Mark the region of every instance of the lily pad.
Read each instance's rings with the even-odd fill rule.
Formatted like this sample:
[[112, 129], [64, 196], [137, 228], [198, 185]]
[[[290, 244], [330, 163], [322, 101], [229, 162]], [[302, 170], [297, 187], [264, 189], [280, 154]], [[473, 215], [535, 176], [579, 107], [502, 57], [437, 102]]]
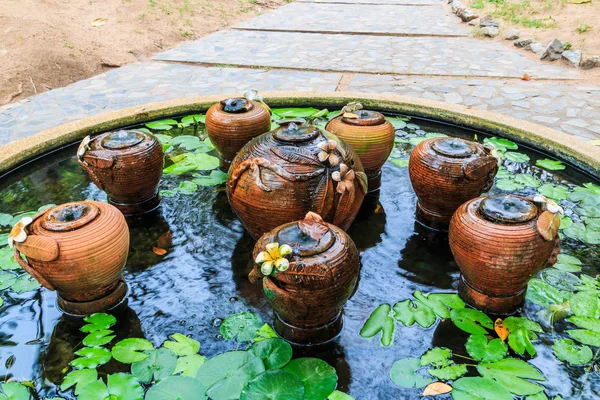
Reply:
[[281, 339], [266, 339], [255, 343], [248, 348], [249, 351], [262, 360], [267, 370], [282, 368], [292, 359], [292, 349], [289, 343]]
[[564, 186], [556, 185], [544, 184], [538, 188], [538, 192], [548, 198], [557, 201], [563, 200], [567, 198], [568, 188]]
[[92, 347], [102, 346], [109, 343], [116, 335], [113, 335], [114, 331], [106, 329], [104, 330], [100, 330], [89, 333], [82, 341], [85, 346]]
[[490, 379], [478, 377], [467, 377], [459, 379], [453, 383], [453, 389], [451, 393], [454, 400], [512, 400], [513, 398], [509, 391], [502, 385]]
[[463, 364], [453, 364], [445, 367], [434, 369], [427, 369], [427, 372], [431, 375], [441, 380], [445, 380], [446, 381], [450, 380], [454, 380], [464, 375], [467, 371], [467, 366]]
[[495, 186], [499, 189], [503, 191], [513, 192], [524, 188], [526, 186], [520, 183], [519, 184], [516, 180], [510, 179], [499, 179], [495, 181]]
[[10, 287], [16, 282], [17, 276], [13, 273], [8, 272], [6, 273], [0, 273], [0, 290], [2, 290], [6, 289]]
[[145, 126], [147, 127], [154, 130], [160, 130], [162, 131], [171, 129], [178, 124], [178, 122], [172, 119], [163, 119], [165, 120], [152, 121], [154, 122], [146, 123]]
[[[567, 272], [577, 272], [581, 270], [581, 261], [575, 257], [563, 253], [559, 253], [557, 263], [553, 267], [560, 270]], [[563, 226], [562, 219], [561, 220], [561, 227]]]
[[195, 183], [199, 186], [216, 186], [221, 184], [227, 181], [227, 174], [219, 170], [212, 170], [209, 176], [205, 176], [195, 175], [194, 183]]
[[434, 347], [434, 348], [426, 352], [420, 359], [420, 365], [423, 366], [430, 365], [434, 367], [442, 367], [448, 365], [452, 353], [450, 349], [438, 347]]
[[132, 375], [123, 373], [117, 373], [108, 376], [106, 385], [102, 380], [98, 380], [85, 386], [78, 397], [78, 400], [106, 400], [107, 398], [111, 400], [143, 400], [144, 394], [144, 390], [138, 382]]
[[240, 400], [260, 400], [269, 399], [292, 400], [301, 400], [305, 399], [305, 389], [303, 381], [299, 377], [292, 373], [282, 370], [271, 370], [264, 372], [257, 376], [249, 382], [241, 392]]
[[418, 301], [405, 300], [394, 305], [394, 318], [407, 326], [412, 325], [415, 321], [420, 327], [427, 328], [434, 324], [436, 320], [436, 316], [432, 309]]
[[600, 332], [596, 332], [591, 330], [583, 329], [576, 330], [567, 330], [566, 332], [572, 337], [579, 342], [591, 346], [596, 347], [600, 347]]
[[249, 312], [240, 312], [242, 313], [233, 314], [226, 318], [220, 326], [220, 332], [223, 337], [228, 340], [236, 339], [237, 341], [242, 342], [252, 341], [256, 333], [261, 327], [263, 323], [261, 319], [257, 314]]
[[76, 395], [80, 394], [81, 390], [87, 385], [94, 382], [98, 379], [98, 373], [96, 369], [82, 369], [80, 370], [74, 370], [68, 373], [65, 377], [60, 387], [60, 391], [65, 391], [74, 386], [76, 387], [74, 392]]
[[322, 400], [336, 388], [338, 378], [335, 369], [324, 361], [316, 358], [299, 358], [292, 361], [283, 368], [286, 371], [294, 374], [300, 378], [304, 385], [304, 400]]
[[541, 279], [545, 282], [560, 290], [575, 291], [581, 285], [581, 281], [577, 276], [572, 273], [549, 268], [542, 271], [540, 275]]
[[490, 137], [492, 138], [485, 138], [483, 142], [485, 144], [490, 144], [494, 146], [499, 151], [504, 152], [507, 150], [517, 150], [519, 146], [515, 143], [507, 139], [494, 137]]
[[569, 305], [571, 310], [576, 316], [585, 317], [595, 317], [599, 310], [599, 303], [598, 294], [594, 292], [583, 291], [575, 294], [569, 299]]
[[155, 381], [159, 381], [171, 375], [175, 370], [177, 363], [177, 357], [175, 353], [167, 348], [158, 348], [160, 349], [144, 351], [148, 356], [143, 360], [132, 363], [131, 368], [131, 373], [141, 382], [145, 383]]
[[476, 334], [488, 334], [486, 329], [493, 329], [493, 321], [485, 314], [477, 310], [464, 308], [466, 309], [453, 309], [450, 314], [451, 319], [456, 326], [467, 333]]
[[171, 335], [172, 341], [165, 341], [162, 346], [174, 352], [178, 356], [183, 356], [192, 355], [198, 353], [200, 349], [200, 344], [199, 342], [184, 335], [178, 333]]
[[315, 108], [271, 108], [273, 114], [281, 118], [308, 118], [319, 112], [319, 110]]
[[19, 277], [11, 286], [12, 290], [18, 293], [22, 293], [31, 291], [39, 289], [41, 286], [34, 278], [27, 274]]
[[206, 388], [197, 380], [193, 378], [185, 376], [172, 376], [164, 379], [151, 387], [145, 395], [145, 400], [206, 400]]
[[484, 335], [478, 334], [476, 335], [471, 335], [466, 344], [466, 348], [469, 355], [477, 361], [490, 362], [495, 362], [505, 357], [508, 351], [508, 347], [499, 337], [488, 342], [488, 338]]
[[137, 338], [128, 338], [117, 343], [112, 349], [112, 354], [115, 359], [123, 363], [132, 363], [144, 360], [149, 355], [143, 352], [155, 349], [152, 343], [145, 339]]
[[10, 382], [1, 384], [3, 394], [4, 394], [6, 400], [30, 400], [30, 393], [28, 388], [22, 384], [18, 382]]
[[485, 378], [492, 379], [496, 381], [507, 389], [512, 393], [518, 395], [531, 395], [543, 391], [544, 387], [536, 383], [533, 383], [525, 379], [544, 381], [546, 380], [542, 374], [532, 365], [522, 360], [513, 358], [506, 358], [494, 363], [482, 363], [477, 366], [478, 372]]
[[421, 388], [432, 382], [432, 380], [416, 372], [421, 367], [419, 358], [404, 358], [394, 362], [390, 370], [390, 380], [397, 385], [406, 388]]
[[526, 299], [536, 304], [544, 306], [548, 306], [554, 304], [562, 304], [566, 300], [562, 293], [557, 289], [545, 282], [538, 278], [534, 278], [529, 282], [528, 287], [526, 294]]
[[560, 339], [553, 346], [554, 353], [559, 360], [568, 362], [573, 365], [579, 365], [586, 364], [592, 360], [593, 356], [593, 352], [589, 347], [584, 345], [582, 346], [575, 344], [571, 339]]
[[205, 123], [205, 115], [203, 114], [192, 114], [194, 115], [189, 115], [184, 117], [181, 119], [181, 123], [185, 125], [196, 125], [200, 123], [203, 124]]
[[195, 377], [199, 368], [206, 362], [206, 357], [198, 354], [191, 354], [193, 355], [182, 356], [178, 358], [175, 370], [173, 371], [173, 375], [180, 373], [185, 376]]
[[385, 346], [390, 346], [393, 341], [395, 329], [395, 322], [393, 317], [391, 317], [391, 306], [387, 304], [382, 304], [374, 310], [365, 323], [360, 332], [360, 335], [365, 338], [372, 338], [380, 332], [382, 333], [381, 344]]
[[80, 329], [83, 332], [92, 332], [101, 330], [105, 330], [109, 328], [114, 325], [117, 321], [115, 317], [109, 314], [103, 313], [96, 313], [85, 317], [84, 321], [88, 323]]
[[541, 186], [541, 181], [537, 178], [531, 175], [527, 174], [519, 174], [515, 176], [515, 182], [519, 184], [521, 184], [528, 187], [536, 188]]
[[556, 170], [563, 170], [567, 167], [560, 161], [548, 159], [546, 158], [546, 159], [537, 160], [536, 165], [545, 169], [553, 171]]
[[78, 369], [91, 368], [95, 368], [108, 362], [113, 358], [110, 351], [104, 348], [100, 347], [86, 347], [74, 353], [80, 357], [75, 359], [70, 363], [74, 368]]
[[516, 152], [509, 152], [509, 151], [504, 153], [504, 158], [510, 161], [516, 162], [519, 163], [524, 163], [529, 161], [530, 157], [527, 155], [522, 153]]

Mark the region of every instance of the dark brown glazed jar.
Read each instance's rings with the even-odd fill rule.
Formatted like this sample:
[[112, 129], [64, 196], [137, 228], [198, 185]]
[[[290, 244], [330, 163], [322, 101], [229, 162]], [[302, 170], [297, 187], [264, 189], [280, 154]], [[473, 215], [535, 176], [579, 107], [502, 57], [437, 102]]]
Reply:
[[58, 303], [61, 309], [69, 314], [84, 315], [104, 311], [113, 307], [125, 298], [127, 288], [122, 274], [126, 263], [129, 249], [129, 230], [123, 214], [116, 208], [103, 202], [83, 201], [60, 205], [41, 212], [32, 218], [24, 219], [13, 228], [9, 242], [15, 249], [15, 259], [19, 265], [45, 287], [58, 292]]
[[481, 144], [457, 138], [446, 137], [425, 140], [416, 146], [411, 153], [409, 161], [409, 173], [412, 186], [418, 198], [417, 209], [417, 220], [430, 228], [446, 230], [451, 218], [456, 209], [465, 202], [478, 196], [491, 188], [498, 168], [498, 162], [491, 154], [491, 150]]
[[266, 297], [275, 310], [275, 328], [280, 335], [289, 341], [298, 344], [316, 344], [326, 342], [338, 335], [342, 328], [342, 307], [354, 292], [360, 269], [358, 249], [348, 235], [337, 226], [324, 222], [320, 216], [309, 212], [303, 220], [289, 223], [280, 226], [262, 236], [255, 245], [253, 256], [256, 264], [249, 277], [252, 283], [261, 283]]
[[237, 153], [242, 147], [252, 139], [271, 130], [271, 115], [267, 107], [263, 106], [261, 102], [248, 100], [244, 97], [226, 99], [210, 107], [206, 114], [205, 123], [208, 136], [221, 155], [221, 167], [226, 170]]
[[88, 136], [82, 142], [78, 150], [78, 159], [80, 164], [88, 173], [93, 182], [102, 190], [106, 192], [109, 203], [113, 205], [126, 215], [142, 214], [157, 208], [160, 202], [158, 194], [158, 185], [162, 174], [164, 162], [164, 156], [161, 144], [157, 138], [151, 134], [137, 130], [122, 130], [103, 134], [92, 139]]
[[326, 221], [331, 222], [345, 230], [350, 226], [357, 214], [367, 189], [367, 183], [361, 162], [352, 149], [344, 142], [334, 135], [302, 121], [285, 121], [280, 128], [256, 138], [243, 147], [232, 162], [227, 183], [227, 193], [230, 204], [250, 234], [256, 238], [278, 226], [288, 222], [300, 220], [310, 211], [320, 214]]
[[548, 210], [543, 211], [547, 204], [534, 203], [533, 200], [513, 195], [497, 195], [488, 197], [478, 197], [467, 202], [458, 208], [451, 221], [449, 231], [449, 244], [454, 257], [461, 271], [459, 293], [466, 302], [482, 311], [497, 314], [509, 314], [516, 310], [524, 300], [528, 281], [540, 270], [555, 263], [560, 249], [560, 242], [557, 235], [560, 222], [559, 215]]
[[368, 191], [371, 192], [379, 189], [381, 185], [381, 169], [392, 151], [394, 146], [395, 130], [391, 123], [379, 112], [364, 110], [358, 110], [351, 113], [346, 113], [331, 120], [327, 124], [326, 129], [340, 138], [352, 147], [361, 160], [368, 179]]

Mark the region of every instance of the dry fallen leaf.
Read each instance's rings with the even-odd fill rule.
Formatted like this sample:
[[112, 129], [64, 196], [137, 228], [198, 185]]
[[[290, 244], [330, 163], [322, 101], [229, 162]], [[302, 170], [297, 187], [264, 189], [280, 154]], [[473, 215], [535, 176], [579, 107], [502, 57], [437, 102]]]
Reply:
[[160, 256], [162, 256], [166, 254], [167, 252], [167, 250], [160, 248], [157, 247], [153, 247], [152, 249], [154, 253]]
[[560, 216], [549, 211], [544, 211], [539, 217], [536, 224], [537, 230], [540, 235], [547, 241], [551, 241], [555, 238], [557, 233], [560, 226]]
[[343, 117], [346, 118], [354, 119], [358, 119], [360, 117], [356, 114], [347, 112], [345, 113], [343, 113]]
[[600, 146], [600, 140], [592, 140], [587, 142], [588, 144], [596, 146]]
[[530, 75], [526, 73], [522, 76], [522, 78], [521, 79], [525, 81], [530, 81], [531, 79]]
[[95, 18], [97, 19], [93, 20], [91, 25], [94, 27], [99, 27], [105, 24], [107, 20], [107, 18]]
[[169, 229], [159, 237], [157, 243], [156, 247], [167, 250], [172, 244], [172, 233]]
[[503, 319], [499, 318], [495, 321], [494, 325], [494, 329], [495, 331], [501, 339], [503, 341], [505, 341], [509, 335], [510, 331], [506, 328], [504, 324]]
[[298, 222], [298, 226], [301, 231], [312, 238], [316, 240], [320, 240], [322, 236], [326, 234], [329, 230], [329, 228], [323, 220], [321, 216], [313, 212], [308, 212], [303, 220]]
[[422, 396], [435, 396], [435, 395], [448, 393], [452, 391], [452, 387], [450, 385], [440, 382], [435, 382], [430, 384], [426, 387], [421, 395]]

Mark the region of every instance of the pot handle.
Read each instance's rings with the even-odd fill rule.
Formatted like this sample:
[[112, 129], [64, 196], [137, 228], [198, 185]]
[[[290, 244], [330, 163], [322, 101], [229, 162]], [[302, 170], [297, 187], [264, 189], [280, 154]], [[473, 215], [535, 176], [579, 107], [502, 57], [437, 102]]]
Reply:
[[84, 153], [82, 157], [78, 157], [78, 161], [80, 164], [86, 171], [96, 186], [101, 190], [105, 190], [104, 186], [94, 170], [95, 168], [102, 169], [109, 169], [113, 167], [116, 162], [115, 156], [105, 151], [101, 151], [91, 150]]
[[282, 308], [289, 311], [289, 312], [302, 317], [308, 315], [308, 307], [302, 302], [296, 300], [293, 294], [287, 292], [276, 285], [270, 277], [265, 277], [263, 280], [263, 291], [265, 292], [267, 299], [271, 302], [275, 302], [278, 304], [278, 308]]
[[14, 257], [19, 266], [36, 279], [41, 285], [50, 290], [55, 290], [54, 286], [49, 283], [46, 279], [41, 276], [35, 268], [21, 257], [21, 254], [16, 247], [14, 250]]
[[463, 173], [468, 180], [476, 180], [487, 177], [485, 185], [482, 191], [485, 192], [489, 190], [493, 184], [496, 173], [498, 169], [498, 164], [495, 158], [488, 156], [482, 156], [471, 161], [463, 166]]

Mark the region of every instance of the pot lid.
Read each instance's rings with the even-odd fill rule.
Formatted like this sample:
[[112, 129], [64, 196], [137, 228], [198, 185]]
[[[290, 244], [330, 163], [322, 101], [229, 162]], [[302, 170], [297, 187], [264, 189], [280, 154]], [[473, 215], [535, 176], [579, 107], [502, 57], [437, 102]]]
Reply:
[[[374, 126], [383, 124], [386, 120], [384, 116], [380, 113], [375, 111], [363, 110], [358, 110], [351, 113], [345, 113], [342, 117], [342, 122], [350, 125], [361, 126]], [[359, 118], [349, 117], [344, 115], [355, 115]]]
[[538, 210], [534, 203], [518, 196], [512, 195], [493, 195], [482, 200], [479, 206], [479, 210], [483, 217], [493, 222], [504, 223], [521, 223], [533, 220], [537, 215]]
[[249, 111], [253, 109], [254, 105], [251, 101], [243, 97], [236, 98], [229, 98], [221, 101], [220, 103], [224, 112], [229, 113], [244, 113]]
[[289, 142], [304, 142], [309, 141], [315, 138], [320, 134], [320, 130], [315, 126], [306, 122], [305, 120], [300, 119], [296, 120], [275, 121], [281, 126], [274, 131], [273, 136], [280, 141]]
[[137, 145], [145, 140], [146, 136], [144, 133], [136, 130], [121, 130], [113, 132], [107, 134], [102, 138], [100, 143], [102, 147], [107, 149], [118, 150], [128, 148]]
[[433, 142], [432, 149], [437, 153], [446, 156], [456, 158], [466, 158], [471, 156], [477, 153], [477, 148], [474, 143], [459, 138], [445, 137], [437, 140]]
[[328, 226], [318, 214], [310, 212], [306, 216], [304, 220], [293, 223], [281, 229], [277, 234], [277, 241], [281, 244], [288, 244], [293, 250], [295, 254], [304, 257], [320, 254], [328, 250], [334, 243], [336, 239]]
[[45, 214], [41, 223], [42, 227], [47, 230], [59, 232], [75, 230], [86, 225], [95, 219], [99, 214], [99, 210], [97, 206], [90, 202], [73, 202], [71, 203], [66, 203], [55, 207]]

